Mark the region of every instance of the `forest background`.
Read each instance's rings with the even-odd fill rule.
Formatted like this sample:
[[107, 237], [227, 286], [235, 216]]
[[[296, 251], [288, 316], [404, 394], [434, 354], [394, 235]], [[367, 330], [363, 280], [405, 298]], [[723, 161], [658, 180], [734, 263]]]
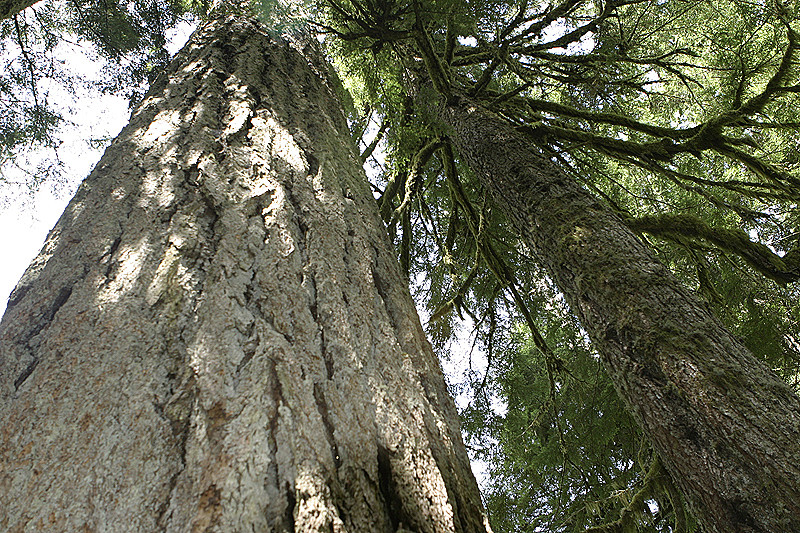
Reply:
[[[534, 146], [615, 209], [686, 285], [699, 296], [754, 353], [797, 388], [799, 358], [796, 256], [798, 181], [796, 5], [767, 2], [565, 2], [557, 5], [434, 2], [423, 9], [429, 19], [444, 17], [448, 32], [431, 33], [453, 68], [452, 80], [515, 124]], [[378, 166], [373, 185], [399, 256], [429, 314], [428, 335], [443, 356], [461, 318], [475, 325], [474, 342], [489, 360], [489, 367], [468, 372], [454, 389], [472, 400], [462, 413], [471, 453], [491, 465], [484, 496], [496, 531], [617, 531], [692, 531], [697, 527], [678, 493], [618, 397], [586, 335], [547, 276], [541, 272], [472, 175], [454, 173], [455, 160], [439, 134], [410, 119], [411, 113], [398, 68], [405, 25], [419, 4], [329, 2], [327, 8], [264, 6], [274, 21], [314, 20], [323, 35], [346, 88], [354, 139], [369, 131], [384, 143], [388, 164], [370, 160], [376, 144], [361, 142], [365, 161]], [[5, 165], [19, 163], [25, 150], [56, 144], [60, 121], [46, 101], [46, 79], [63, 76], [54, 47], [64, 34], [91, 44], [112, 67], [102, 73], [101, 89], [136, 99], [167, 57], [165, 36], [180, 20], [204, 15], [203, 5], [123, 5], [69, 3], [35, 8], [5, 21], [6, 94], [3, 130]], [[25, 184], [34, 189], [59, 183], [55, 175], [45, 180], [39, 168]]]

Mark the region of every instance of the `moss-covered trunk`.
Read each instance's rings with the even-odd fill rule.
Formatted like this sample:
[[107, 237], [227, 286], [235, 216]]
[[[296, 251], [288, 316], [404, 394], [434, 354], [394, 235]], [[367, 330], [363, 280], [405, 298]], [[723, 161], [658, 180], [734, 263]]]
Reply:
[[545, 158], [535, 153], [524, 139], [497, 116], [458, 97], [438, 110], [461, 157], [476, 173], [559, 287], [601, 354], [607, 372], [708, 533], [800, 531], [800, 400], [787, 384], [755, 358], [654, 256], [651, 250], [626, 228], [619, 218]]
[[0, 531], [237, 531], [466, 532], [486, 531], [479, 495], [460, 436], [457, 417], [437, 360], [426, 340], [350, 139], [340, 105], [327, 83], [326, 67], [312, 45], [272, 39], [257, 22], [232, 16], [201, 27], [149, 94], [81, 187], [11, 297], [0, 330]]

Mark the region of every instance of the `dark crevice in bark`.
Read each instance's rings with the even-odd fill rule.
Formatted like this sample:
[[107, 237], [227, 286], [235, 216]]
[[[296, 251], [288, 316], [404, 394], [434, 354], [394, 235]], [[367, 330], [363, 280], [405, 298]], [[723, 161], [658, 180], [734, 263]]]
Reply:
[[[276, 407], [286, 403], [284, 397], [283, 389], [277, 371], [277, 364], [274, 359], [270, 359], [270, 374], [271, 394]], [[273, 422], [277, 428], [277, 418]]]
[[244, 209], [244, 214], [248, 217], [258, 216], [266, 227], [264, 220], [264, 211], [270, 207], [275, 197], [275, 191], [270, 189], [262, 193], [247, 200], [246, 201]]
[[116, 252], [121, 242], [121, 235], [118, 235], [114, 240], [108, 250], [101, 259], [101, 263], [105, 259], [107, 262], [106, 271], [105, 269], [104, 276], [108, 282], [111, 278], [111, 273], [114, 266], [116, 264], [113, 260], [114, 255]]
[[257, 335], [255, 332], [254, 324], [251, 324], [251, 333], [245, 342], [242, 347], [244, 355], [239, 363], [237, 364], [236, 373], [237, 378], [241, 375], [242, 371], [253, 358], [255, 354], [258, 343]]
[[[282, 397], [282, 392], [274, 392], [280, 390], [279, 384], [277, 388], [273, 387], [274, 410], [268, 421], [267, 447], [270, 460], [264, 485], [276, 487], [285, 496], [286, 507], [279, 511], [278, 515], [268, 517], [274, 524], [274, 530], [281, 533], [295, 531], [294, 511], [296, 506], [296, 497], [294, 488], [290, 480], [285, 480], [282, 484], [277, 457], [278, 445], [276, 439], [278, 432], [278, 413], [279, 401]], [[270, 380], [277, 378], [272, 364], [272, 374]]]
[[[41, 359], [36, 355], [39, 342], [36, 337], [50, 326], [55, 316], [61, 307], [67, 302], [71, 295], [73, 290], [73, 285], [69, 285], [61, 288], [48, 308], [40, 316], [37, 324], [27, 332], [19, 344], [26, 348], [31, 358], [31, 360], [25, 368], [17, 377], [13, 382], [16, 392], [32, 374], [38, 365]], [[73, 284], [78, 283], [85, 278], [88, 270], [85, 268], [82, 274]]]
[[[457, 531], [469, 531], [470, 519], [465, 515], [466, 510], [460, 497], [459, 490], [451, 490], [458, 485], [447, 481], [445, 485], [447, 492], [448, 499], [453, 507], [454, 515], [453, 516]], [[450, 481], [453, 472], [456, 470], [447, 458], [443, 458], [437, 446], [431, 446], [430, 450], [439, 471], [443, 479]], [[439, 431], [433, 426], [426, 424], [431, 435], [431, 442], [441, 442], [442, 439]], [[426, 386], [426, 395], [434, 402], [439, 399], [435, 396], [431, 396]]]
[[187, 442], [188, 440], [190, 425], [189, 417], [187, 417], [179, 433], [175, 433], [175, 426], [173, 422], [173, 432], [177, 440], [178, 450], [178, 454], [180, 461], [180, 466], [177, 471], [173, 473], [168, 482], [166, 491], [167, 497], [162, 503], [157, 512], [157, 516], [156, 523], [165, 529], [168, 518], [167, 513], [169, 509], [173, 493], [177, 485], [180, 475], [184, 472], [186, 465]]
[[[279, 329], [278, 328], [275, 323], [274, 316], [269, 308], [265, 308], [263, 312], [260, 309], [258, 316], [263, 319], [266, 324], [277, 334], [283, 337], [283, 338], [289, 345], [293, 344], [294, 340], [292, 335]], [[300, 369], [304, 372], [304, 369]]]
[[[169, 388], [174, 391], [163, 407], [154, 402], [158, 409], [157, 410], [170, 425], [173, 436], [182, 440], [184, 445], [188, 432], [190, 421], [190, 417], [196, 397], [195, 379], [191, 376], [188, 380], [173, 387]], [[171, 379], [173, 383], [181, 377], [173, 374]]]
[[306, 248], [308, 240], [309, 225], [305, 218], [308, 208], [303, 206], [302, 202], [297, 196], [295, 191], [294, 174], [289, 165], [281, 161], [286, 167], [284, 173], [291, 178], [284, 183], [284, 189], [292, 209], [292, 219], [298, 229], [299, 233], [295, 243], [299, 256], [301, 264], [308, 265], [308, 256]]
[[326, 369], [326, 376], [329, 381], [333, 380], [334, 372], [334, 363], [332, 355], [328, 352], [325, 336], [325, 332], [324, 328], [320, 328], [319, 335], [320, 333], [320, 347]]
[[242, 369], [251, 361], [255, 353], [255, 345], [248, 346], [249, 343], [244, 345], [244, 356], [237, 366], [236, 371], [237, 375], [241, 374]]
[[315, 383], [313, 387], [313, 393], [317, 407], [319, 413], [326, 431], [326, 435], [330, 448], [335, 467], [338, 469], [342, 464], [334, 434], [334, 427], [330, 420], [328, 407], [321, 384]]
[[455, 491], [448, 491], [452, 497], [456, 508], [455, 511], [455, 517], [457, 520], [457, 528], [463, 531], [468, 531], [470, 522], [466, 510], [466, 508], [461, 497], [461, 492], [457, 490]]
[[[372, 276], [376, 291], [379, 294], [385, 305], [388, 301], [388, 296], [385, 285], [380, 275], [377, 271], [377, 268], [372, 268]], [[394, 317], [389, 313], [390, 318], [392, 321], [392, 325], [396, 326], [394, 322]], [[388, 307], [386, 311], [389, 311]]]
[[167, 484], [166, 498], [159, 507], [156, 514], [156, 524], [166, 530], [169, 517], [168, 513], [172, 499], [172, 495], [176, 487], [180, 476], [186, 467], [187, 444], [190, 432], [191, 422], [191, 414], [197, 394], [194, 378], [190, 377], [185, 381], [176, 385], [176, 381], [183, 378], [175, 373], [169, 373], [166, 378], [171, 382], [170, 389], [172, 395], [163, 407], [156, 402], [152, 402], [159, 416], [169, 423], [180, 463], [179, 468], [171, 475]]
[[[196, 188], [200, 183], [200, 170], [198, 165], [199, 164], [195, 162], [183, 170], [185, 178], [185, 183], [186, 183]], [[175, 202], [170, 208], [173, 213], [179, 207], [179, 203]]]
[[294, 512], [297, 502], [294, 488], [293, 488], [287, 480], [285, 487], [287, 505], [284, 517], [283, 516], [284, 522], [283, 526], [285, 530], [294, 533], [295, 531], [295, 523]]
[[318, 160], [311, 152], [307, 150], [303, 150], [304, 155], [306, 159], [308, 166], [308, 174], [311, 176], [316, 176], [319, 170], [320, 165]]
[[202, 184], [196, 189], [198, 198], [206, 207], [205, 217], [201, 217], [206, 219], [206, 227], [209, 234], [207, 239], [213, 244], [211, 248], [212, 252], [208, 255], [213, 257], [213, 251], [217, 249], [219, 241], [221, 237], [216, 230], [216, 225], [219, 219], [219, 216], [217, 212], [217, 206], [212, 194]]
[[[307, 272], [304, 273], [303, 285], [307, 286], [309, 301], [309, 310], [316, 323], [319, 324], [319, 319], [317, 301], [317, 292], [316, 283], [313, 275], [312, 275]], [[325, 343], [324, 338], [321, 341], [323, 354], [325, 349]]]
[[14, 383], [15, 391], [18, 391], [21, 386], [28, 378], [33, 372], [38, 364], [40, 360], [38, 358], [34, 358], [27, 366], [19, 376], [15, 379]]
[[248, 90], [253, 99], [253, 117], [259, 113], [264, 111], [264, 107], [262, 105], [263, 100], [261, 92], [257, 87], [249, 87]]
[[378, 443], [377, 448], [378, 474], [379, 478], [378, 483], [380, 491], [390, 522], [393, 531], [397, 531], [401, 525], [407, 528], [415, 529], [415, 525], [411, 518], [405, 511], [392, 470], [392, 452]]
[[[50, 307], [44, 314], [41, 319], [39, 324], [30, 331], [25, 341], [26, 343], [41, 332], [45, 328], [49, 326], [59, 309], [64, 305], [72, 294], [73, 286], [72, 285], [62, 287], [57, 294]], [[83, 275], [80, 280], [76, 280], [76, 283], [84, 278], [85, 274]]]
[[[251, 321], [247, 326], [247, 331], [242, 332], [245, 338], [242, 347], [244, 355], [237, 365], [235, 374], [237, 382], [243, 370], [255, 355], [259, 342], [259, 336], [256, 327], [255, 321]], [[243, 299], [246, 304], [246, 308], [252, 313], [253, 317], [263, 318], [261, 311], [257, 303], [257, 293], [254, 289], [256, 281], [256, 271], [251, 269], [249, 278], [245, 285], [244, 290]]]

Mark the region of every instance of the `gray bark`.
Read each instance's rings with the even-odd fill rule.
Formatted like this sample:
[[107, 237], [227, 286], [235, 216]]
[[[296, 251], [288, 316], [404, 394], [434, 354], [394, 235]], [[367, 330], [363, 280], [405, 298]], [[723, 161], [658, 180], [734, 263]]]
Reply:
[[255, 22], [233, 16], [201, 28], [146, 98], [79, 190], [11, 296], [0, 332], [0, 531], [199, 531], [474, 532], [487, 531], [479, 496], [439, 364], [423, 332], [347, 131], [345, 120], [314, 47], [273, 39]]
[[708, 533], [800, 531], [800, 400], [793, 390], [735, 339], [706, 308], [655, 257], [651, 250], [626, 228], [620, 219], [546, 158], [533, 152], [529, 143], [502, 119], [465, 99], [456, 98], [437, 109], [462, 159], [473, 169], [563, 293], [599, 351], [609, 375], [705, 529]]

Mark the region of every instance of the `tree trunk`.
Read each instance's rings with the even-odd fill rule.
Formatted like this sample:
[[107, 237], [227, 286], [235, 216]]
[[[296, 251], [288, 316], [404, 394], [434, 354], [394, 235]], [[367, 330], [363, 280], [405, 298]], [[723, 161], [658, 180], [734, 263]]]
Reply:
[[80, 189], [13, 293], [0, 328], [0, 531], [236, 531], [469, 532], [487, 531], [478, 491], [462, 442], [456, 413], [437, 360], [425, 338], [347, 130], [346, 123], [314, 45], [274, 40], [254, 21], [232, 16], [201, 28], [154, 87]]
[[497, 116], [464, 99], [456, 99], [438, 109], [462, 158], [475, 172], [561, 290], [601, 354], [606, 370], [707, 532], [800, 532], [800, 400], [790, 387], [739, 343], [702, 304], [657, 260], [651, 250], [624, 226], [619, 218], [545, 158], [533, 152], [528, 142]]

